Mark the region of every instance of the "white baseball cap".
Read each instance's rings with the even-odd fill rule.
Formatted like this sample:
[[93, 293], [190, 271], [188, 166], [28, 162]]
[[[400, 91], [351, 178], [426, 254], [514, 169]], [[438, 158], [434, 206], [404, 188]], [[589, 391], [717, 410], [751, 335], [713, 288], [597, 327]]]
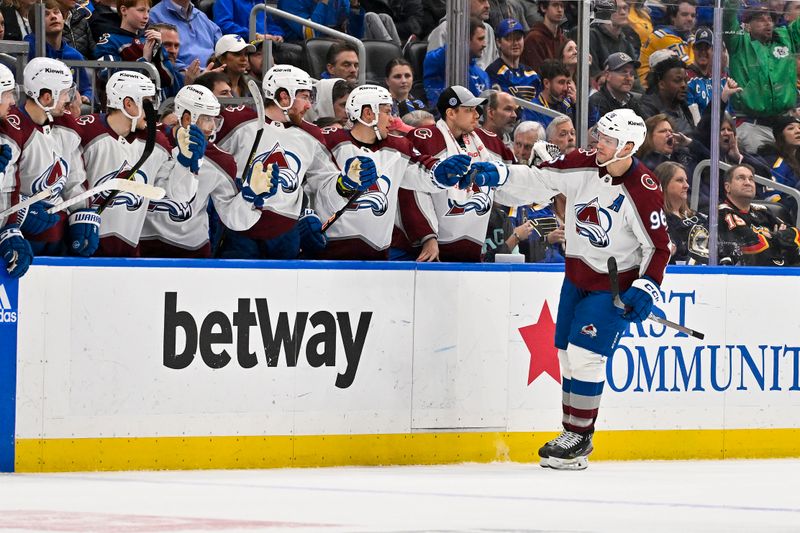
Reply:
[[224, 54], [230, 52], [239, 52], [246, 49], [247, 53], [252, 53], [256, 52], [256, 48], [251, 44], [244, 40], [241, 36], [234, 34], [228, 34], [221, 37], [217, 42], [214, 50], [215, 56], [220, 57]]

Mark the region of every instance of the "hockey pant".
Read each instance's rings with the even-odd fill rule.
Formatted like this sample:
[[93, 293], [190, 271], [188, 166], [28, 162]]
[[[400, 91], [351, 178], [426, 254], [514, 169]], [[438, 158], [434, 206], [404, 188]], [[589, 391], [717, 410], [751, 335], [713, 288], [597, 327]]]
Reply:
[[606, 361], [613, 353], [621, 334], [628, 326], [628, 322], [622, 319], [615, 308], [609, 291], [586, 291], [578, 288], [566, 278], [562, 286], [556, 324], [555, 343], [558, 353], [562, 376], [562, 422], [565, 430], [580, 433], [593, 433], [606, 376]]

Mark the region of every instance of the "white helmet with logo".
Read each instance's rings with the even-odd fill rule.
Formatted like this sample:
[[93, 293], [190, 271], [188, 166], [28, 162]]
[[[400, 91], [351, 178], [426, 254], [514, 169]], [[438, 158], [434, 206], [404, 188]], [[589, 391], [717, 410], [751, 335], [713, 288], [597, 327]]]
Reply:
[[216, 117], [215, 122], [214, 133], [211, 140], [213, 141], [213, 136], [222, 124], [222, 118], [219, 117], [220, 111], [220, 104], [213, 92], [204, 86], [198, 85], [187, 85], [180, 89], [174, 99], [175, 114], [176, 114], [180, 123], [185, 112], [189, 113], [191, 117], [191, 124], [196, 124], [201, 115], [212, 117]]
[[[264, 76], [262, 86], [265, 98], [272, 100], [280, 108], [286, 113], [292, 106], [298, 91], [307, 90], [313, 92], [314, 88], [311, 78], [306, 72], [296, 67], [289, 65], [274, 65]], [[277, 95], [280, 89], [284, 89], [288, 92], [290, 99], [289, 105], [285, 107], [280, 106], [277, 101]]]
[[[379, 141], [382, 137], [377, 128], [380, 105], [386, 104], [393, 105], [393, 98], [387, 89], [376, 85], [362, 85], [354, 89], [349, 96], [345, 107], [347, 115], [350, 121], [354, 123], [359, 122], [374, 129]], [[374, 120], [370, 123], [365, 122], [361, 117], [364, 106], [369, 106], [374, 115]]]
[[14, 75], [9, 68], [4, 65], [0, 63], [0, 93], [10, 90], [14, 90], [16, 87], [16, 81]]
[[[55, 59], [44, 57], [35, 57], [26, 65], [23, 73], [25, 94], [29, 97], [48, 114], [56, 107], [62, 92], [75, 90], [73, 76], [69, 68], [63, 63]], [[39, 98], [43, 90], [49, 91], [54, 99], [51, 106], [45, 107], [40, 103]], [[69, 95], [70, 100], [74, 93]]]
[[596, 131], [618, 140], [617, 149], [613, 158], [598, 166], [606, 166], [611, 163], [620, 160], [619, 154], [629, 142], [633, 144], [633, 148], [629, 154], [634, 154], [644, 142], [647, 133], [647, 129], [644, 120], [631, 109], [618, 109], [607, 113], [599, 120], [596, 126]]
[[[123, 70], [116, 72], [111, 76], [106, 85], [107, 105], [108, 109], [117, 109], [122, 111], [124, 115], [132, 120], [132, 131], [135, 130], [137, 121], [143, 114], [143, 108], [142, 103], [145, 97], [149, 97], [155, 99], [156, 93], [155, 86], [151, 79], [140, 73], [132, 71]], [[138, 114], [135, 116], [129, 114], [124, 107], [124, 102], [125, 98], [131, 98], [138, 107]]]

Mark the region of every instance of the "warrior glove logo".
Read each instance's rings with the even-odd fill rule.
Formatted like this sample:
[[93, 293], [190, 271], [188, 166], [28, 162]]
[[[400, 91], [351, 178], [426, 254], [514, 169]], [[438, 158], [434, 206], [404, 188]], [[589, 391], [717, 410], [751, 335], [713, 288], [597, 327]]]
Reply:
[[576, 229], [578, 234], [588, 239], [593, 246], [600, 248], [604, 248], [608, 246], [610, 241], [608, 233], [612, 226], [612, 220], [608, 211], [600, 207], [597, 197], [586, 204], [575, 204], [576, 222]]

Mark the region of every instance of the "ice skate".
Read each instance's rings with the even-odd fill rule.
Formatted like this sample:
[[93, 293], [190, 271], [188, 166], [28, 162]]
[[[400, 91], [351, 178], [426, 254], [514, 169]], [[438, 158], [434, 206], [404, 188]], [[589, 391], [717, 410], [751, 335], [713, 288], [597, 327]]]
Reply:
[[547, 468], [550, 467], [548, 459], [556, 448], [557, 444], [567, 439], [569, 435], [575, 435], [575, 433], [566, 430], [562, 430], [562, 433], [555, 438], [547, 442], [540, 448], [538, 452], [540, 459], [540, 466]]
[[593, 451], [592, 438], [592, 433], [581, 434], [570, 432], [566, 432], [563, 436], [563, 438], [559, 437], [551, 450], [547, 461], [550, 468], [561, 470], [582, 470], [588, 468], [588, 455]]

